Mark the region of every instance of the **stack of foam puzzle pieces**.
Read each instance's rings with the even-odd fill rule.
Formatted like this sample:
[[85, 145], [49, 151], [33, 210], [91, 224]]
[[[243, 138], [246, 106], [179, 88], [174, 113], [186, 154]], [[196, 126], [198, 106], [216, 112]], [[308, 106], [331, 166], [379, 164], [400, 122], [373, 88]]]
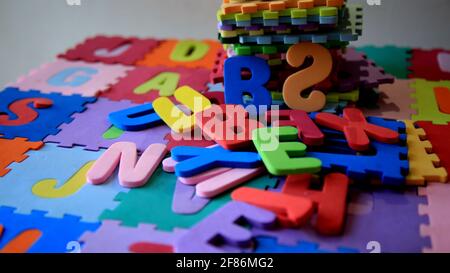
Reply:
[[[293, 107], [291, 100], [283, 96], [282, 90], [287, 78], [297, 71], [303, 60], [294, 60], [288, 61], [288, 50], [291, 46], [300, 42], [313, 42], [322, 45], [328, 49], [333, 61], [321, 67], [320, 71], [310, 71], [307, 76], [317, 83], [319, 89], [326, 94], [326, 106], [325, 111], [335, 113], [338, 108], [342, 109], [349, 103], [358, 103], [362, 105], [373, 102], [375, 98], [373, 90], [380, 84], [393, 82], [393, 78], [385, 74], [361, 55], [355, 54], [354, 50], [345, 50], [350, 41], [356, 41], [358, 36], [362, 34], [362, 7], [346, 5], [344, 0], [329, 1], [237, 1], [231, 0], [224, 4], [217, 14], [218, 19], [219, 37], [227, 50], [227, 55], [223, 59], [234, 56], [257, 56], [266, 61], [270, 68], [270, 77], [265, 87], [271, 91], [273, 103]], [[216, 84], [224, 81], [223, 62], [219, 62], [211, 79]], [[315, 111], [323, 108], [322, 102], [318, 100], [319, 105], [309, 109]], [[319, 50], [316, 54], [322, 54]]]
[[56, 60], [34, 70], [8, 85], [0, 94], [0, 252], [58, 253], [79, 252], [87, 253], [112, 252], [151, 253], [196, 252], [286, 253], [450, 252], [449, 186], [450, 150], [446, 143], [450, 137], [450, 51], [389, 47], [346, 47], [359, 35], [361, 10], [338, 0], [241, 1], [225, 0], [219, 11], [220, 42], [207, 40], [167, 40], [98, 36], [90, 38], [59, 55]]

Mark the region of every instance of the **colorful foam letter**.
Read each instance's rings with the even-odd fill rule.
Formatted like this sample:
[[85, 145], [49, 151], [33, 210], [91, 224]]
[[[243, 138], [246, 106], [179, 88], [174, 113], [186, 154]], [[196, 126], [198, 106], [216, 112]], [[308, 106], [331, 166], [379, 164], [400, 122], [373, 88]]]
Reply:
[[52, 86], [61, 86], [78, 87], [86, 83], [92, 79], [92, 75], [99, 73], [97, 69], [89, 67], [73, 67], [71, 68], [67, 68], [58, 73], [47, 80], [48, 84]]
[[346, 108], [343, 112], [343, 118], [329, 113], [318, 113], [315, 118], [316, 123], [331, 129], [337, 130], [343, 132], [351, 148], [357, 151], [364, 151], [370, 148], [370, 142], [369, 137], [374, 139], [380, 142], [394, 144], [398, 142], [399, 138], [399, 134], [391, 129], [368, 123], [363, 113], [358, 108]]
[[120, 129], [127, 131], [139, 131], [147, 129], [153, 127], [162, 123], [161, 119], [155, 112], [152, 103], [141, 105], [123, 110], [115, 112], [109, 114], [109, 119], [113, 125]]
[[[197, 224], [180, 237], [175, 246], [175, 252], [182, 253], [216, 253], [232, 251], [237, 252], [243, 251], [245, 247], [251, 246], [252, 234], [249, 230], [239, 225], [243, 220], [247, 223], [262, 228], [269, 228], [275, 223], [275, 215], [268, 211], [240, 202], [230, 202], [201, 222]], [[219, 243], [226, 245], [227, 249], [219, 247]]]
[[446, 87], [435, 87], [434, 90], [436, 100], [439, 107], [440, 112], [447, 114], [450, 114], [450, 89]]
[[271, 122], [272, 127], [292, 126], [296, 127], [298, 131], [298, 136], [300, 140], [304, 143], [308, 145], [322, 145], [324, 140], [324, 135], [311, 119], [307, 113], [307, 112], [300, 110], [280, 110], [278, 116], [274, 116], [274, 113], [271, 111], [266, 112], [266, 118], [268, 122]]
[[87, 174], [87, 178], [88, 182], [97, 185], [105, 183], [112, 174], [118, 165], [120, 164], [119, 171], [119, 182], [124, 187], [131, 188], [140, 187], [145, 185], [164, 157], [167, 152], [165, 144], [152, 144], [146, 149], [137, 163], [137, 154], [136, 145], [131, 142], [118, 142], [110, 146], [94, 164]]
[[304, 225], [310, 218], [313, 212], [313, 201], [303, 197], [268, 191], [245, 187], [241, 187], [232, 192], [232, 200], [243, 202], [269, 210], [275, 213], [280, 224], [285, 227], [298, 227]]
[[196, 115], [196, 123], [202, 130], [204, 135], [212, 139], [224, 148], [229, 150], [238, 149], [246, 146], [251, 143], [251, 132], [255, 129], [264, 126], [259, 122], [249, 118], [249, 113], [240, 105], [213, 105], [212, 107]]
[[[262, 166], [254, 169], [232, 168], [215, 168], [191, 177], [180, 177], [178, 178], [181, 183], [188, 185], [196, 185], [195, 192], [196, 196], [207, 198], [212, 198], [238, 185], [253, 179], [264, 172], [265, 168]], [[168, 158], [163, 161], [163, 169], [167, 172], [175, 172], [175, 166], [179, 163], [171, 158]]]
[[317, 217], [315, 225], [315, 229], [320, 233], [326, 235], [337, 235], [341, 233], [344, 227], [346, 211], [346, 204], [349, 181], [348, 177], [345, 175], [337, 173], [332, 173], [325, 177], [322, 191], [312, 190], [310, 188], [311, 181], [313, 177], [309, 174], [289, 175], [282, 189], [282, 193], [310, 199], [314, 204], [315, 210], [317, 210]]
[[[280, 175], [306, 173], [315, 173], [321, 171], [321, 161], [315, 158], [304, 157], [306, 153], [306, 145], [297, 140], [298, 129], [289, 126], [287, 127], [260, 128], [253, 131], [253, 142], [266, 167], [271, 174], [276, 175]], [[268, 137], [271, 139], [264, 139]]]
[[88, 171], [93, 165], [95, 161], [90, 161], [83, 166], [69, 179], [62, 186], [58, 188], [58, 181], [54, 179], [47, 179], [41, 180], [34, 185], [32, 189], [33, 194], [40, 197], [45, 198], [64, 198], [72, 195], [79, 191], [86, 183], [86, 175]]
[[162, 72], [156, 76], [134, 89], [134, 94], [145, 94], [153, 90], [159, 90], [159, 96], [172, 96], [177, 87], [181, 77], [180, 73], [172, 72]]
[[300, 43], [290, 47], [286, 55], [287, 61], [292, 67], [300, 68], [304, 64], [308, 57], [313, 59], [313, 64], [297, 72], [287, 78], [283, 86], [283, 97], [285, 102], [291, 109], [302, 110], [309, 112], [318, 111], [324, 108], [326, 101], [326, 95], [318, 90], [313, 90], [307, 98], [303, 98], [303, 93], [309, 88], [325, 80], [331, 73], [333, 65], [332, 57], [328, 49], [318, 44], [310, 43]]
[[219, 146], [210, 148], [179, 146], [172, 149], [171, 153], [174, 160], [179, 162], [174, 169], [177, 176], [186, 177], [190, 177], [208, 170], [212, 168], [222, 167], [241, 168], [255, 168], [261, 165], [261, 159], [257, 153], [251, 152], [235, 152], [224, 149]]
[[155, 111], [164, 122], [175, 132], [180, 133], [192, 131], [195, 124], [195, 114], [211, 107], [210, 101], [200, 93], [187, 86], [183, 86], [176, 90], [174, 94], [176, 100], [182, 103], [192, 111], [192, 115], [187, 115], [180, 110], [168, 97], [160, 97], [153, 102], [153, 106]]
[[170, 59], [175, 62], [190, 62], [197, 61], [203, 58], [208, 52], [210, 48], [208, 44], [201, 41], [191, 40], [185, 40], [177, 43], [172, 51], [171, 56], [170, 54]]
[[[270, 78], [270, 70], [269, 66], [265, 60], [257, 57], [247, 56], [241, 56], [229, 58], [225, 61], [224, 70], [225, 98], [226, 104], [256, 105], [257, 106], [261, 105], [268, 106], [272, 105], [272, 98], [270, 93], [264, 86]], [[250, 70], [251, 74], [251, 78], [248, 80], [242, 80], [242, 73], [243, 69]], [[244, 99], [244, 95], [250, 95], [251, 98], [250, 102]]]
[[9, 105], [9, 111], [16, 115], [18, 117], [15, 119], [10, 119], [8, 114], [0, 113], [0, 125], [7, 126], [18, 126], [27, 124], [33, 121], [38, 117], [38, 113], [28, 106], [32, 104], [33, 107], [37, 109], [44, 109], [52, 106], [53, 102], [52, 100], [44, 98], [30, 98], [28, 99], [24, 99], [18, 100], [14, 102]]
[[[31, 247], [36, 243], [42, 235], [42, 232], [37, 229], [29, 229], [22, 232], [8, 242], [4, 247], [0, 249], [0, 253], [24, 253], [28, 252]], [[4, 228], [0, 223], [0, 240], [2, 236]]]

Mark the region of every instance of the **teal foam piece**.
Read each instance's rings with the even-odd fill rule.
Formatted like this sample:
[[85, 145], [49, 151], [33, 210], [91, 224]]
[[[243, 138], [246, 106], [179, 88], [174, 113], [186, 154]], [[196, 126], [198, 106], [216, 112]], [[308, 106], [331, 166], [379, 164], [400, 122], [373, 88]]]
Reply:
[[408, 68], [410, 65], [409, 60], [411, 56], [410, 52], [412, 48], [389, 46], [381, 47], [368, 46], [364, 47], [355, 48], [359, 51], [367, 55], [367, 58], [375, 62], [377, 66], [382, 67], [386, 73], [391, 74], [397, 78], [402, 79], [407, 79], [409, 73]]
[[120, 186], [117, 177], [115, 173], [108, 182], [104, 184], [95, 186], [87, 183], [78, 191], [72, 195], [64, 198], [44, 198], [37, 196], [32, 193], [33, 186], [39, 181], [43, 179], [57, 179], [59, 187], [83, 166], [88, 162], [97, 159], [103, 152], [84, 151], [81, 147], [75, 147], [70, 149], [64, 148], [60, 148], [53, 144], [47, 144], [37, 152], [31, 151], [27, 160], [21, 163], [13, 163], [12, 171], [2, 178], [0, 178], [0, 206], [7, 206], [16, 208], [16, 213], [29, 214], [34, 210], [47, 211], [46, 217], [50, 217], [63, 218], [65, 214], [81, 217], [81, 220], [85, 222], [98, 222], [99, 215], [106, 209], [111, 209], [118, 206], [114, 199], [118, 192], [129, 191]]
[[[132, 189], [127, 193], [119, 193], [115, 199], [121, 203], [115, 210], [108, 210], [103, 213], [100, 218], [102, 220], [116, 220], [121, 221], [124, 226], [136, 227], [141, 223], [155, 224], [157, 229], [171, 231], [175, 228], [189, 228], [196, 224], [227, 203], [231, 200], [230, 191], [211, 200], [202, 210], [195, 214], [191, 214], [187, 215], [177, 214], [172, 211], [172, 200], [177, 178], [174, 174], [169, 174], [158, 168], [145, 186], [140, 188]], [[277, 178], [272, 178], [266, 175], [243, 184], [249, 187], [264, 189], [268, 187], [274, 188], [277, 182]]]

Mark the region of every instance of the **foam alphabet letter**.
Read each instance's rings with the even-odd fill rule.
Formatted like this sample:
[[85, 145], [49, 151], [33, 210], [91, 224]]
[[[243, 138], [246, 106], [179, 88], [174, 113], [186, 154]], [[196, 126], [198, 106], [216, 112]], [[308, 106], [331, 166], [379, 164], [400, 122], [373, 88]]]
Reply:
[[219, 146], [210, 148], [179, 146], [172, 149], [171, 153], [174, 160], [179, 162], [174, 169], [177, 176], [186, 177], [190, 177], [208, 170], [212, 168], [222, 167], [241, 168], [255, 168], [261, 165], [261, 160], [258, 154], [253, 152], [234, 152], [224, 149]]
[[439, 107], [440, 112], [447, 114], [450, 114], [450, 89], [446, 87], [437, 87], [435, 88], [434, 89], [435, 97]]
[[96, 185], [105, 183], [112, 174], [118, 165], [120, 164], [119, 171], [119, 182], [124, 187], [131, 188], [140, 187], [146, 184], [148, 180], [164, 157], [167, 152], [165, 144], [153, 144], [148, 147], [137, 162], [137, 153], [136, 144], [129, 142], [118, 142], [110, 146], [94, 164], [87, 174], [87, 179], [89, 183]]
[[[306, 145], [298, 141], [297, 138], [298, 131], [296, 128], [288, 126], [289, 127], [269, 128], [260, 128], [253, 131], [253, 142], [266, 167], [271, 174], [276, 175], [282, 175], [304, 173], [315, 173], [321, 171], [321, 161], [315, 158], [304, 157], [306, 153]], [[274, 136], [268, 144], [262, 137], [264, 135], [274, 135]]]
[[249, 118], [249, 113], [240, 105], [213, 105], [212, 107], [196, 115], [196, 123], [202, 130], [204, 135], [214, 140], [218, 144], [222, 146], [223, 148], [231, 150], [242, 148], [250, 144], [252, 131], [257, 128], [264, 127], [261, 123], [255, 120]]
[[[177, 241], [175, 245], [175, 252], [180, 253], [218, 253], [231, 251], [236, 252], [241, 252], [243, 248], [251, 246], [252, 238], [252, 233], [244, 227], [238, 224], [243, 220], [247, 223], [260, 228], [270, 228], [275, 222], [276, 217], [273, 213], [241, 202], [230, 202], [194, 226], [183, 235]], [[225, 249], [213, 242], [221, 242], [229, 246]], [[229, 247], [233, 247], [234, 249], [230, 251]]]
[[88, 171], [93, 165], [95, 161], [90, 161], [83, 166], [69, 179], [64, 183], [61, 187], [57, 188], [58, 181], [54, 179], [48, 179], [42, 180], [38, 182], [33, 186], [32, 191], [34, 195], [44, 198], [62, 198], [70, 196], [74, 194], [78, 191], [85, 185], [86, 179], [86, 175]]
[[297, 68], [302, 66], [307, 58], [312, 57], [313, 61], [312, 65], [289, 76], [284, 83], [283, 88], [283, 97], [285, 102], [291, 109], [302, 110], [309, 112], [318, 111], [324, 108], [326, 101], [326, 95], [318, 90], [313, 90], [310, 94], [308, 98], [303, 98], [302, 93], [309, 88], [323, 81], [328, 77], [332, 70], [332, 57], [328, 49], [318, 44], [310, 43], [300, 43], [290, 47], [287, 53], [287, 62], [292, 66]]
[[99, 73], [97, 69], [86, 67], [72, 67], [61, 71], [47, 80], [48, 84], [54, 86], [61, 86], [78, 87], [86, 83], [92, 79], [92, 75]]
[[53, 102], [52, 100], [44, 98], [30, 98], [26, 99], [23, 99], [15, 101], [9, 105], [9, 110], [18, 117], [15, 119], [9, 119], [9, 116], [4, 114], [0, 113], [0, 125], [5, 126], [18, 126], [27, 124], [33, 121], [38, 117], [38, 113], [34, 110], [30, 108], [29, 104], [33, 103], [33, 107], [37, 109], [43, 109], [52, 106]]
[[[42, 235], [41, 231], [37, 229], [29, 229], [22, 232], [12, 239], [1, 249], [0, 248], [0, 253], [24, 253], [28, 252], [31, 247], [39, 240]], [[0, 223], [0, 238], [2, 237], [4, 228]]]
[[398, 142], [399, 138], [399, 134], [393, 130], [376, 125], [368, 123], [363, 113], [358, 108], [346, 108], [343, 112], [343, 118], [329, 113], [317, 113], [315, 119], [316, 123], [329, 128], [343, 132], [351, 148], [357, 151], [364, 151], [370, 148], [370, 144], [369, 136], [370, 137], [380, 142], [394, 144]]
[[162, 72], [155, 77], [135, 88], [134, 91], [135, 94], [145, 94], [153, 90], [159, 90], [159, 96], [172, 96], [177, 88], [179, 82], [181, 77], [179, 73], [171, 72]]
[[299, 196], [310, 199], [314, 204], [315, 210], [317, 210], [317, 217], [315, 225], [315, 229], [320, 233], [324, 235], [339, 235], [343, 230], [346, 212], [347, 197], [349, 182], [347, 175], [336, 173], [331, 173], [325, 177], [322, 191], [312, 190], [310, 188], [311, 181], [313, 177], [309, 174], [289, 175], [287, 178], [282, 190], [283, 193], [295, 196]]
[[270, 111], [266, 112], [266, 118], [269, 123], [270, 121], [272, 126], [280, 127], [285, 126], [293, 126], [297, 128], [298, 132], [298, 136], [301, 141], [306, 144], [314, 146], [318, 145], [322, 145], [324, 140], [324, 135], [316, 125], [305, 111], [299, 110], [280, 110], [278, 116], [274, 118], [274, 114]]
[[211, 107], [210, 101], [200, 93], [187, 86], [184, 86], [177, 89], [174, 94], [176, 100], [183, 104], [190, 109], [192, 113], [191, 115], [187, 115], [180, 110], [168, 97], [160, 97], [153, 102], [153, 106], [155, 111], [159, 116], [174, 132], [179, 133], [189, 132], [193, 130], [195, 123], [195, 114]]
[[183, 41], [179, 41], [176, 45], [172, 51], [170, 58], [172, 61], [181, 62], [191, 62], [196, 61], [201, 59], [208, 53], [209, 49], [209, 44], [200, 41], [190, 40], [185, 40]]
[[127, 131], [139, 131], [147, 129], [153, 127], [162, 123], [161, 119], [155, 112], [152, 103], [149, 103], [119, 111], [115, 112], [109, 114], [109, 119], [113, 125], [120, 129]]
[[[178, 180], [182, 183], [188, 185], [196, 185], [196, 196], [207, 198], [212, 198], [253, 178], [265, 172], [265, 168], [262, 166], [254, 169], [228, 168], [215, 168], [191, 177], [179, 177]], [[167, 172], [175, 172], [175, 166], [179, 163], [171, 158], [168, 158], [163, 161], [163, 170]]]
[[232, 200], [243, 202], [269, 210], [275, 213], [281, 225], [285, 227], [298, 227], [304, 225], [310, 218], [313, 212], [313, 203], [308, 199], [303, 197], [268, 191], [245, 187], [241, 187], [232, 192]]
[[[255, 105], [257, 106], [261, 105], [270, 106], [272, 103], [272, 98], [270, 93], [264, 86], [270, 78], [270, 68], [266, 61], [260, 58], [251, 56], [239, 56], [236, 57], [229, 58], [225, 61], [224, 70], [225, 100], [227, 104]], [[251, 74], [251, 78], [248, 80], [242, 80], [242, 71], [245, 69], [250, 70]], [[250, 101], [244, 100], [244, 95], [250, 95], [252, 99]]]
[[112, 46], [108, 48], [100, 48], [96, 49], [93, 51], [93, 55], [98, 57], [105, 58], [115, 58], [126, 54], [132, 47], [132, 43], [128, 42]]

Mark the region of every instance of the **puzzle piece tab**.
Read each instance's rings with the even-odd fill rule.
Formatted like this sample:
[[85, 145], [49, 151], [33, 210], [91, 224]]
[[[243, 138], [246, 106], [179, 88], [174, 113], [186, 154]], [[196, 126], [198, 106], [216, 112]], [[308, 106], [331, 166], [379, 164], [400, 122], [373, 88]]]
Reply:
[[419, 204], [419, 214], [428, 216], [430, 224], [426, 225], [425, 224], [420, 227], [420, 232], [422, 236], [431, 238], [431, 247], [428, 246], [423, 249], [424, 252], [447, 253], [450, 251], [450, 237], [448, 233], [450, 226], [448, 206], [450, 206], [449, 198], [450, 192], [450, 184], [431, 184], [424, 188], [419, 188], [419, 195], [426, 196], [428, 203], [427, 205], [423, 204]]
[[415, 128], [415, 127], [412, 121], [405, 121], [407, 137], [408, 151], [408, 157], [410, 166], [408, 175], [406, 179], [407, 184], [412, 185], [424, 185], [428, 182], [447, 182], [448, 174], [444, 167], [440, 167], [440, 159], [433, 151], [432, 144], [427, 140], [427, 136], [424, 130], [420, 128]]

